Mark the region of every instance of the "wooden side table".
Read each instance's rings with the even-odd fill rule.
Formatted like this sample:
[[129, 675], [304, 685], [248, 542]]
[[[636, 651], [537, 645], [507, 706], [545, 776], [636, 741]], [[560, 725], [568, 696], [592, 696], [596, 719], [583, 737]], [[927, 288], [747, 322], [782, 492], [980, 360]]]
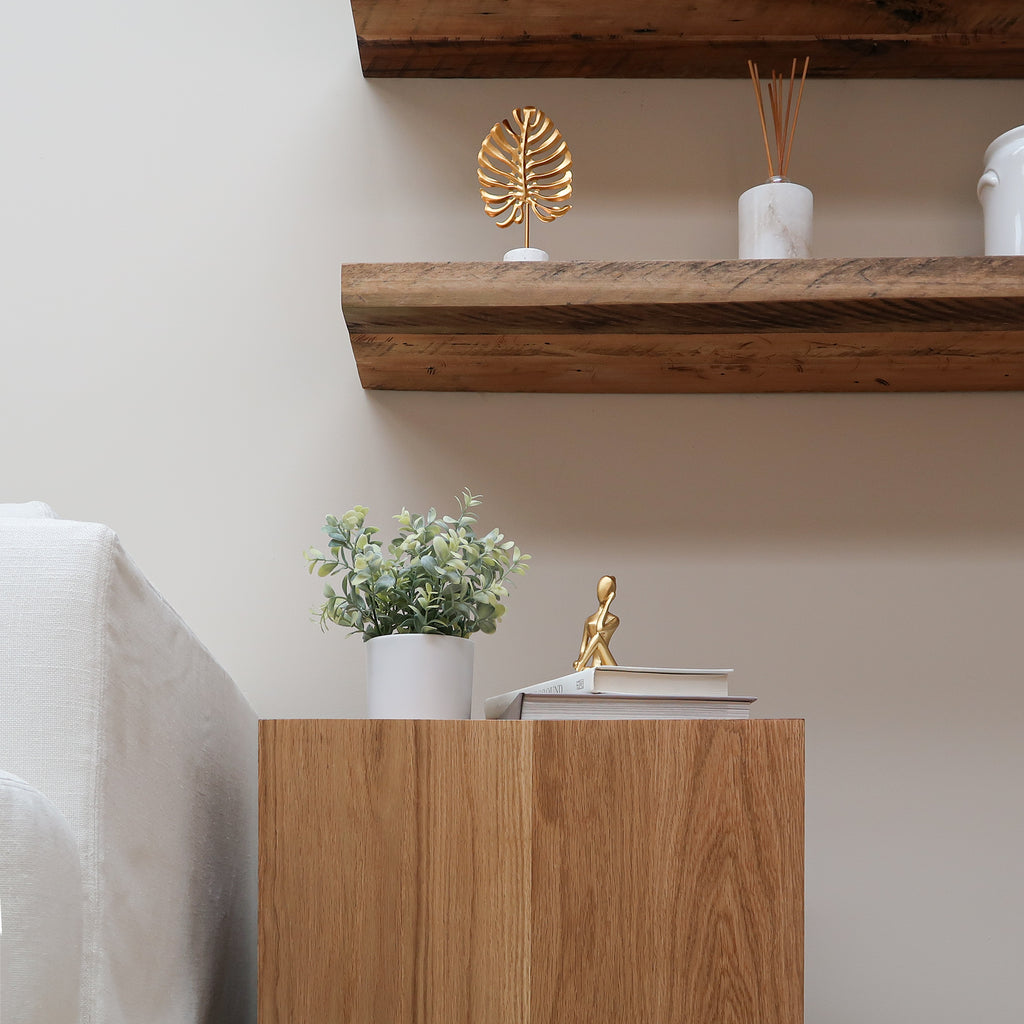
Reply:
[[684, 1024], [800, 1024], [802, 1019], [803, 915], [803, 723], [799, 720], [558, 722], [270, 720], [260, 723], [260, 841], [259, 1008], [261, 1024]]

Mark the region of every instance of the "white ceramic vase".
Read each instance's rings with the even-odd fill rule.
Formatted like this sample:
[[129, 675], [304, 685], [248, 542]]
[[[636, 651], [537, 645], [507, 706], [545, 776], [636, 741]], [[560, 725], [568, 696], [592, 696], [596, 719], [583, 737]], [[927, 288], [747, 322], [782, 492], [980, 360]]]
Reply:
[[804, 186], [776, 177], [741, 194], [738, 204], [739, 235], [739, 259], [809, 258], [811, 254], [813, 219], [813, 194]]
[[549, 261], [549, 254], [545, 251], [541, 249], [532, 247], [525, 247], [508, 250], [505, 254], [503, 258], [505, 262], [518, 262]]
[[381, 719], [470, 719], [471, 713], [474, 646], [470, 639], [432, 634], [392, 634], [373, 638], [365, 642], [367, 695], [367, 717]]
[[987, 148], [984, 159], [985, 169], [977, 186], [978, 196], [983, 208], [984, 224], [984, 250], [986, 255], [1024, 255], [1024, 125], [1007, 132], [995, 139]]

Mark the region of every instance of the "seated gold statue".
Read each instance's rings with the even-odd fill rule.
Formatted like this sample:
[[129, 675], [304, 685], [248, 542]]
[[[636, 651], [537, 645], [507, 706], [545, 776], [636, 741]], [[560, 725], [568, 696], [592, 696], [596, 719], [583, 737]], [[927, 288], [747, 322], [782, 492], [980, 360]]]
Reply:
[[573, 666], [575, 672], [582, 670], [592, 658], [593, 666], [617, 664], [611, 653], [609, 645], [611, 637], [619, 624], [619, 618], [609, 611], [609, 607], [615, 596], [616, 581], [614, 576], [603, 576], [597, 584], [598, 610], [586, 620], [579, 655]]

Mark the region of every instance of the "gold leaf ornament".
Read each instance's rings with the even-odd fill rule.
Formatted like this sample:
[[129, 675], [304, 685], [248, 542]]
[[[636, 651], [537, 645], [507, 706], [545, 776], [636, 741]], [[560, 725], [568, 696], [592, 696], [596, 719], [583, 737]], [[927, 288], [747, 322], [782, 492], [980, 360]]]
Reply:
[[529, 248], [529, 215], [531, 211], [543, 222], [550, 222], [567, 212], [572, 207], [567, 201], [572, 195], [572, 158], [564, 138], [548, 116], [536, 107], [526, 106], [514, 109], [510, 118], [496, 123], [482, 143], [478, 158], [478, 178], [487, 215], [496, 219], [499, 227], [504, 228], [514, 224], [525, 223], [525, 245]]

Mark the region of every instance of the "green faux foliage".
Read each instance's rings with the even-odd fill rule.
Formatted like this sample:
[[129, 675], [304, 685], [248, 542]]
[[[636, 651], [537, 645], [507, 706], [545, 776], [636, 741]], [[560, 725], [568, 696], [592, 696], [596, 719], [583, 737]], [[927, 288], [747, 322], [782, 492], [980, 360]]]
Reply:
[[375, 539], [380, 530], [365, 523], [368, 508], [357, 506], [340, 517], [327, 515], [324, 530], [330, 539], [327, 553], [311, 547], [305, 554], [310, 574], [337, 578], [336, 584], [326, 583], [319, 618], [324, 629], [330, 623], [346, 626], [367, 640], [377, 636], [399, 633], [429, 633], [466, 637], [475, 632], [493, 633], [505, 612], [506, 581], [525, 572], [530, 558], [496, 529], [479, 538], [475, 531], [476, 516], [469, 510], [481, 504], [481, 498], [466, 490], [459, 500], [459, 517], [439, 516], [433, 508], [424, 515], [414, 515], [404, 508], [394, 518], [399, 525], [398, 536], [385, 546]]

